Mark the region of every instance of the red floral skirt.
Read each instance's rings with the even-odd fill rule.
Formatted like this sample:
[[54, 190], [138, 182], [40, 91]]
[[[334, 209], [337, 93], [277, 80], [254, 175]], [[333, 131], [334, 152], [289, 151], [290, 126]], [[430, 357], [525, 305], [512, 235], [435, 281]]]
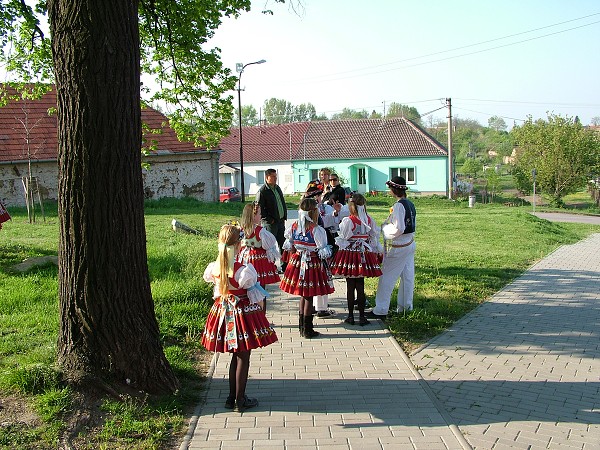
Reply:
[[282, 262], [287, 264], [289, 261], [291, 256], [295, 251], [296, 250], [287, 251], [289, 250], [283, 250], [281, 256], [281, 260]]
[[208, 315], [201, 342], [206, 349], [212, 352], [230, 353], [241, 352], [267, 346], [277, 341], [277, 335], [267, 319], [263, 310], [259, 305], [250, 303], [247, 297], [243, 297], [236, 301], [231, 301], [233, 296], [229, 296], [230, 301], [223, 302], [220, 298], [216, 299]]
[[285, 292], [294, 295], [309, 297], [317, 295], [326, 295], [334, 292], [333, 281], [329, 270], [325, 262], [319, 258], [315, 252], [311, 252], [306, 259], [303, 268], [302, 259], [303, 252], [290, 253], [290, 257], [284, 274], [279, 287]]
[[378, 277], [382, 275], [381, 264], [381, 259], [377, 253], [369, 251], [364, 251], [362, 248], [354, 249], [350, 247], [345, 249], [341, 249], [337, 251], [332, 265], [332, 274], [339, 275], [345, 277]]
[[280, 281], [280, 277], [277, 272], [277, 268], [275, 264], [268, 259], [266, 255], [266, 250], [259, 248], [253, 248], [244, 253], [244, 264], [248, 263], [252, 264], [256, 271], [258, 276], [258, 281], [260, 285], [264, 287], [268, 284], [279, 283]]

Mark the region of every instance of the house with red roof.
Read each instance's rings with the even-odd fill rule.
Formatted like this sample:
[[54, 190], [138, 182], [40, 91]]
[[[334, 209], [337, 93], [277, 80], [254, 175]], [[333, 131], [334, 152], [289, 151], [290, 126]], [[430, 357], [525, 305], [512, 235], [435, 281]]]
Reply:
[[[6, 205], [25, 205], [24, 187], [25, 179], [29, 174], [36, 179], [41, 196], [45, 200], [57, 200], [58, 191], [57, 136], [57, 117], [53, 112], [56, 108], [56, 92], [54, 88], [38, 99], [28, 99], [10, 100], [7, 105], [0, 107], [0, 200]], [[220, 151], [209, 151], [203, 148], [194, 147], [194, 143], [179, 141], [173, 129], [168, 126], [168, 119], [160, 112], [151, 108], [143, 108], [142, 113], [142, 122], [152, 131], [144, 131], [144, 140], [142, 144], [148, 151], [148, 155], [143, 158], [147, 168], [140, 168], [143, 172], [145, 196], [149, 199], [186, 196], [209, 202], [218, 201], [218, 167]], [[7, 92], [15, 94], [15, 91], [6, 86]]]
[[[448, 182], [448, 153], [446, 148], [418, 125], [405, 118], [336, 120], [250, 127], [244, 127], [242, 131], [242, 143], [246, 194], [253, 195], [264, 182], [264, 172], [269, 166], [278, 170], [278, 183], [285, 193], [303, 192], [309, 180], [318, 178], [318, 172], [323, 167], [333, 168], [344, 184], [357, 192], [387, 191], [385, 182], [395, 175], [403, 176], [412, 191], [429, 195], [435, 194], [446, 195]], [[220, 142], [220, 146], [223, 151], [220, 161], [220, 184], [239, 186], [240, 151], [239, 138], [239, 128], [233, 128], [231, 134]]]

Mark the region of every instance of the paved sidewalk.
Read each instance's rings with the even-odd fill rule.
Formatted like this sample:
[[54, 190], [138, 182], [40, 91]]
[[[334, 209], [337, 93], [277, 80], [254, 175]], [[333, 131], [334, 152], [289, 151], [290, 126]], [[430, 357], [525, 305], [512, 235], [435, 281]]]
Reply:
[[473, 448], [490, 449], [568, 448], [579, 449], [600, 449], [600, 233], [571, 246], [563, 246], [541, 261], [478, 308], [453, 325], [451, 329], [434, 339], [411, 359]]
[[240, 414], [228, 411], [222, 406], [228, 393], [227, 372], [228, 354], [219, 358], [206, 397], [198, 408], [181, 449], [211, 448], [278, 449], [459, 449], [472, 447], [476, 449], [600, 449], [600, 233], [576, 244], [561, 247], [417, 352], [409, 359], [378, 320], [365, 328], [343, 324], [345, 283], [338, 280], [330, 305], [339, 311], [335, 319], [315, 320], [317, 330], [323, 333], [322, 337], [310, 340], [300, 338], [297, 329], [297, 300], [273, 287], [267, 316], [275, 323], [280, 342], [252, 353], [248, 394], [260, 398], [259, 407]]
[[229, 355], [220, 355], [206, 396], [193, 419], [190, 432], [180, 449], [210, 448], [271, 449], [458, 449], [469, 448], [456, 427], [449, 425], [443, 411], [402, 350], [378, 320], [365, 327], [344, 324], [345, 280], [336, 280], [336, 292], [330, 296], [330, 306], [339, 312], [335, 318], [315, 320], [315, 329], [323, 334], [312, 340], [299, 337], [297, 298], [287, 295], [274, 286], [268, 289], [273, 295], [269, 300], [267, 316], [274, 323], [280, 342], [252, 352], [247, 394], [259, 399], [260, 405], [241, 414], [223, 408], [229, 390], [227, 385]]

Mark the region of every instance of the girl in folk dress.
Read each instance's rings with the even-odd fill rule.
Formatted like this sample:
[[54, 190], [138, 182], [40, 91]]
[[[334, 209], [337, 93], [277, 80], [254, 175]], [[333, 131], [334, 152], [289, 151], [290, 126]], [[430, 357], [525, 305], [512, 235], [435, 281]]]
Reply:
[[374, 220], [367, 214], [365, 205], [366, 201], [364, 196], [360, 194], [354, 194], [348, 204], [349, 216], [342, 219], [339, 226], [339, 233], [336, 239], [339, 249], [336, 254], [332, 266], [332, 273], [346, 278], [347, 288], [347, 301], [349, 314], [345, 322], [351, 325], [355, 324], [353, 313], [355, 298], [355, 292], [359, 311], [359, 325], [366, 325], [370, 323], [365, 316], [365, 307], [366, 299], [364, 289], [364, 277], [378, 277], [382, 274], [380, 263], [383, 248], [379, 242], [379, 230]]
[[257, 281], [257, 272], [251, 264], [244, 265], [236, 260], [241, 246], [240, 239], [240, 229], [232, 225], [225, 225], [220, 229], [217, 260], [209, 264], [204, 273], [204, 280], [215, 284], [214, 289], [214, 303], [208, 315], [202, 339], [203, 346], [210, 351], [223, 353], [228, 352], [232, 354], [229, 370], [229, 395], [225, 403], [225, 408], [243, 410], [258, 405], [258, 400], [244, 395], [248, 376], [251, 349], [269, 345], [277, 341], [276, 333], [270, 325], [262, 309], [257, 303], [265, 297], [266, 293]]
[[[275, 262], [281, 256], [275, 236], [260, 225], [261, 221], [261, 209], [259, 204], [255, 202], [254, 203], [245, 205], [242, 213], [241, 222], [241, 226], [244, 233], [241, 243], [241, 250], [237, 259], [243, 264], [252, 264], [256, 271], [258, 276], [258, 282], [264, 289], [267, 284], [279, 283], [280, 279]], [[263, 302], [263, 309], [266, 313], [266, 298]]]
[[333, 283], [322, 261], [331, 256], [331, 249], [327, 244], [327, 237], [324, 228], [318, 225], [319, 214], [316, 199], [306, 198], [301, 201], [298, 220], [285, 230], [286, 241], [283, 248], [290, 251], [290, 259], [283, 276], [280, 286], [282, 290], [293, 295], [300, 295], [299, 310], [299, 326], [301, 335], [309, 339], [320, 335], [313, 329], [313, 295], [326, 295], [334, 292]]

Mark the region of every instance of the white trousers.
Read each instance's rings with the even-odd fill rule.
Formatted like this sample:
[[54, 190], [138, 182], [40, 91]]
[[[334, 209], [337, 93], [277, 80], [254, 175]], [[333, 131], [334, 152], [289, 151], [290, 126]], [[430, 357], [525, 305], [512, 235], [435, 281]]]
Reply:
[[317, 312], [318, 311], [324, 311], [328, 309], [328, 295], [318, 295], [313, 298], [313, 304]]
[[373, 313], [379, 315], [387, 315], [391, 300], [392, 293], [398, 279], [400, 279], [400, 285], [398, 289], [397, 300], [397, 311], [400, 312], [413, 309], [413, 302], [415, 270], [414, 259], [416, 247], [416, 243], [414, 242], [407, 246], [399, 248], [391, 248], [387, 254], [383, 262], [382, 275], [379, 279], [375, 301], [376, 305], [373, 309]]

